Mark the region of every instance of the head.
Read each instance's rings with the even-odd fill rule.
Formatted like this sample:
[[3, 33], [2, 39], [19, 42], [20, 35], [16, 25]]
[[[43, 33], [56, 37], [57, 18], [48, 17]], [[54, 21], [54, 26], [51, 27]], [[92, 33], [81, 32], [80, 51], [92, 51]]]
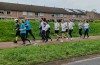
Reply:
[[62, 23], [66, 22], [64, 21], [66, 20], [62, 19]]
[[54, 20], [55, 24], [57, 21], [55, 18]]
[[44, 20], [44, 18], [41, 18], [42, 23]]
[[24, 17], [25, 21], [29, 19], [26, 17], [25, 18]]
[[22, 24], [24, 22], [21, 20], [19, 20], [19, 23]]
[[16, 22], [18, 22], [18, 19], [15, 19]]

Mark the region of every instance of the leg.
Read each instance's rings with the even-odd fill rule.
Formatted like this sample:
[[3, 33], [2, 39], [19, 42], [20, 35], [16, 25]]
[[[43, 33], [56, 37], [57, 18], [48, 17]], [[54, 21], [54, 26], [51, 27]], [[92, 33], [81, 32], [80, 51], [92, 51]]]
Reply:
[[34, 38], [35, 41], [35, 36], [33, 35], [31, 30], [29, 30], [30, 35]]
[[21, 36], [21, 38], [23, 42], [23, 44], [25, 44], [26, 34], [22, 33]]
[[46, 38], [45, 37], [45, 31], [43, 29], [42, 34], [42, 39], [44, 42]]

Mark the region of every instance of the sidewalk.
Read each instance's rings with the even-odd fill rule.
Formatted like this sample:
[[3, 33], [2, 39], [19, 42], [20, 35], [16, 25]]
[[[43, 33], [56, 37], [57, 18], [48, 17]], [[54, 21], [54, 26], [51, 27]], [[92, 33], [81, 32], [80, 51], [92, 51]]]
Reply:
[[[7, 48], [18, 47], [23, 46], [21, 44], [23, 43], [20, 41], [16, 44], [12, 42], [0, 42], [0, 49], [5, 48]], [[78, 37], [74, 37], [72, 41], [69, 39], [65, 39], [64, 42], [71, 42], [76, 41], [87, 40], [91, 40], [100, 39], [100, 36], [91, 36], [87, 39], [88, 38], [82, 39], [81, 39]], [[59, 44], [60, 42], [61, 41], [56, 41], [56, 39], [53, 39], [53, 41], [50, 41], [46, 43], [44, 43], [40, 40], [38, 40], [34, 41], [36, 42], [32, 41], [32, 45], [34, 45], [35, 42], [37, 45], [52, 44]], [[28, 42], [27, 41], [27, 43], [28, 43]]]

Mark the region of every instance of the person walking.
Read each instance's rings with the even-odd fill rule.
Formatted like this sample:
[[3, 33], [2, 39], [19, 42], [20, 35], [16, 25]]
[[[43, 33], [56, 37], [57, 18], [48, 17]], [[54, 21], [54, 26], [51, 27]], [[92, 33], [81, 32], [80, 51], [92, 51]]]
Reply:
[[25, 21], [26, 31], [26, 40], [28, 36], [28, 33], [32, 36], [34, 41], [35, 41], [35, 36], [33, 35], [31, 26], [29, 21], [28, 18], [25, 17]]
[[46, 38], [46, 42], [48, 42], [48, 39], [51, 39], [52, 42], [52, 38], [50, 36], [50, 26], [47, 21], [45, 24], [45, 32]]
[[69, 30], [70, 40], [72, 40], [72, 34], [74, 26], [74, 22], [73, 24], [72, 20], [69, 20], [68, 26]]
[[26, 45], [26, 27], [24, 23], [23, 24], [22, 20], [20, 20], [20, 29], [19, 29], [21, 33], [21, 38], [23, 42], [23, 45]]
[[45, 25], [46, 27], [45, 23], [46, 25], [44, 18], [41, 18], [41, 22], [42, 32], [42, 39], [44, 43], [46, 39], [45, 32]]
[[62, 33], [62, 38], [61, 42], [65, 41], [64, 40], [66, 30], [66, 26], [64, 21], [63, 19], [61, 23]]
[[82, 38], [82, 34], [83, 24], [82, 20], [79, 20], [78, 25], [80, 38]]
[[66, 29], [66, 33], [65, 33], [67, 37], [65, 38], [68, 39], [69, 39], [68, 28], [68, 21], [67, 20], [63, 20], [65, 21]]
[[18, 19], [15, 19], [16, 23], [16, 29], [15, 27], [16, 31], [16, 41], [15, 39], [14, 43], [17, 43], [18, 39], [18, 36], [21, 37], [20, 32], [20, 25]]
[[59, 38], [59, 32], [60, 24], [56, 21], [58, 20], [54, 20], [54, 24], [55, 34], [58, 42]]
[[87, 39], [89, 37], [89, 33], [88, 35], [89, 29], [89, 25], [88, 21], [85, 21], [84, 26], [84, 38], [85, 38], [87, 34]]

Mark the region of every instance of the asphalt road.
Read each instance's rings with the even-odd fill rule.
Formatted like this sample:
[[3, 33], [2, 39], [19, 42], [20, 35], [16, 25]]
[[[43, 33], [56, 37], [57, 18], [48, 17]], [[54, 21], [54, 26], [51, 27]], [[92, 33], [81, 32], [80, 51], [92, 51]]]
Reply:
[[93, 58], [84, 60], [74, 62], [67, 64], [61, 64], [64, 65], [100, 65], [100, 57], [95, 57], [97, 58]]

